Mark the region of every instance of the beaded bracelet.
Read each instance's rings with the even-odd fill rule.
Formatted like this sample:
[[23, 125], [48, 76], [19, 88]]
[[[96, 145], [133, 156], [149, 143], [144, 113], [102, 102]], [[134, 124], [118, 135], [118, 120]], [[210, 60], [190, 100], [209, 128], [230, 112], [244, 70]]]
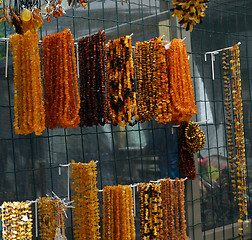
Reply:
[[184, 121], [188, 121], [193, 115], [197, 113], [197, 109], [195, 103], [193, 88], [192, 81], [190, 74], [188, 57], [186, 47], [184, 43], [179, 39], [173, 39], [169, 48], [166, 52], [166, 56], [167, 68], [169, 82], [171, 101], [172, 123], [176, 124], [180, 124], [180, 122]]
[[2, 232], [2, 236], [3, 240], [10, 240], [23, 239], [32, 240], [32, 214], [30, 204], [27, 202], [4, 202], [2, 205], [2, 225], [3, 229]]
[[99, 215], [99, 211], [98, 188], [96, 187], [97, 181], [97, 165], [93, 160], [87, 164], [79, 163], [74, 163], [74, 161], [70, 164], [70, 168], [72, 183], [72, 187], [73, 193], [72, 198], [74, 202], [73, 204], [74, 208], [73, 209], [74, 235], [75, 239], [79, 240], [88, 239], [100, 239], [99, 224], [100, 219]]
[[79, 115], [80, 103], [77, 74], [77, 69], [74, 44], [74, 39], [69, 29], [65, 29], [64, 31], [44, 37], [42, 41], [42, 58], [44, 78], [45, 100], [46, 126], [51, 129], [58, 127], [69, 128], [67, 127], [75, 128], [79, 123], [80, 119]]
[[40, 69], [39, 46], [38, 48], [39, 41], [38, 34], [28, 31], [23, 35], [15, 34], [10, 36], [10, 44], [13, 54], [14, 78], [14, 111], [15, 117], [13, 125], [15, 130], [15, 134], [22, 134], [26, 135], [35, 132], [36, 135], [41, 135], [43, 130], [45, 129], [45, 112], [44, 108], [43, 95], [42, 82]]
[[106, 55], [105, 34], [102, 30], [99, 33], [94, 35], [83, 38], [78, 42], [79, 61], [80, 71], [80, 86], [81, 106], [79, 114], [80, 116], [80, 126], [84, 126], [103, 125], [108, 123], [108, 112], [106, 100], [106, 85], [105, 72], [106, 68], [105, 64], [106, 60]]

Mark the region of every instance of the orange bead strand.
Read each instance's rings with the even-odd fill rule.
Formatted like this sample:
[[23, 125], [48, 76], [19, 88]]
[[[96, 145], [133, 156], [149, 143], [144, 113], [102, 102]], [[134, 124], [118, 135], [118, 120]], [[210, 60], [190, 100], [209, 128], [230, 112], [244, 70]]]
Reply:
[[40, 67], [39, 46], [38, 48], [39, 41], [38, 34], [28, 31], [23, 35], [15, 34], [10, 36], [10, 44], [13, 54], [14, 78], [14, 109], [15, 119], [13, 124], [16, 134], [22, 134], [26, 135], [35, 132], [36, 135], [41, 135], [45, 127], [45, 114], [43, 96], [43, 92], [41, 74]]

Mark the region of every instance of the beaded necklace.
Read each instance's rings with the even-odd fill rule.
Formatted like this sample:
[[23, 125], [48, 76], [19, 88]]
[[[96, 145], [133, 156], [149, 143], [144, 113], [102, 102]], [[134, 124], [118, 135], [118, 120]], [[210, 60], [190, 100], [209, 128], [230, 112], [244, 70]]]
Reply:
[[36, 135], [41, 135], [43, 130], [45, 129], [45, 112], [44, 108], [43, 95], [42, 82], [40, 69], [39, 46], [38, 48], [39, 39], [37, 33], [32, 33], [29, 31], [23, 35], [15, 34], [10, 36], [10, 44], [13, 54], [14, 78], [14, 111], [15, 117], [13, 125], [15, 130], [15, 134], [24, 134], [26, 135], [35, 132]]
[[69, 29], [65, 29], [64, 31], [44, 37], [42, 41], [42, 58], [44, 78], [45, 100], [46, 126], [51, 129], [54, 129], [59, 126], [65, 128], [71, 127], [74, 128], [78, 125], [80, 120], [79, 115], [80, 101], [78, 84], [77, 73], [77, 69], [74, 45], [74, 39]]
[[140, 183], [139, 188], [139, 193], [140, 215], [140, 234], [141, 240], [154, 239], [160, 240], [163, 239], [163, 218], [162, 207], [161, 190], [160, 186], [156, 183]]
[[115, 239], [135, 240], [135, 223], [133, 209], [133, 201], [132, 188], [126, 185], [126, 186], [119, 185], [117, 186], [106, 186], [103, 191], [103, 239], [106, 240]]
[[226, 132], [228, 144], [228, 156], [230, 167], [231, 178], [232, 188], [232, 193], [234, 197], [234, 206], [236, 202], [236, 193], [237, 195], [236, 188], [236, 169], [235, 164], [233, 159], [234, 157], [234, 148], [233, 131], [232, 118], [232, 114], [231, 109], [232, 111], [231, 98], [231, 88], [230, 77], [229, 64], [228, 57], [229, 59], [229, 54], [228, 50], [224, 50], [223, 53], [222, 61], [223, 65], [223, 77], [224, 83], [225, 101], [224, 105], [225, 109], [226, 123]]
[[107, 81], [107, 92], [108, 106], [110, 114], [112, 124], [115, 125], [119, 124], [120, 126], [124, 127], [133, 120], [133, 116], [137, 117], [136, 94], [134, 79], [133, 55], [132, 44], [132, 40], [130, 36], [125, 36], [112, 41], [110, 40], [107, 45], [107, 72], [108, 76]]
[[4, 202], [2, 205], [2, 219], [3, 235], [2, 233], [3, 240], [10, 240], [23, 239], [32, 240], [32, 214], [30, 204], [27, 202]]
[[243, 233], [242, 222], [243, 222], [242, 218], [248, 214], [247, 209], [247, 205], [246, 182], [246, 173], [245, 150], [244, 130], [243, 117], [243, 108], [241, 86], [240, 60], [240, 53], [239, 46], [235, 45], [231, 50], [231, 56], [232, 58], [230, 62], [231, 66], [233, 85], [232, 83], [233, 105], [234, 117], [235, 129], [236, 149], [237, 181], [238, 200], [239, 212], [239, 217], [238, 221], [240, 224], [239, 231], [240, 239], [243, 239]]
[[106, 102], [105, 95], [106, 83], [105, 74], [106, 66], [105, 68], [106, 55], [105, 34], [101, 30], [99, 33], [94, 35], [83, 38], [78, 42], [79, 61], [80, 71], [80, 84], [81, 106], [79, 114], [80, 116], [80, 126], [84, 126], [103, 125], [108, 123], [107, 103]]
[[100, 239], [99, 224], [100, 219], [99, 215], [99, 211], [98, 190], [96, 186], [97, 182], [97, 165], [93, 160], [87, 164], [80, 163], [76, 163], [72, 162], [70, 165], [72, 184], [73, 195], [72, 198], [74, 202], [73, 204], [74, 208], [73, 209], [74, 235], [75, 239], [79, 240], [88, 239]]
[[171, 101], [172, 123], [176, 124], [180, 124], [180, 122], [184, 121], [188, 121], [193, 115], [197, 113], [197, 109], [195, 103], [192, 81], [190, 74], [188, 57], [186, 47], [184, 43], [179, 39], [173, 39], [168, 50], [166, 50], [166, 55], [167, 69], [169, 82]]
[[137, 103], [138, 115], [137, 120], [140, 122], [145, 122], [151, 120], [155, 117], [157, 122], [164, 124], [171, 121], [171, 112], [169, 108], [170, 102], [169, 90], [169, 86], [167, 77], [166, 68], [165, 49], [161, 37], [143, 42], [137, 42], [135, 47], [135, 67], [137, 83]]

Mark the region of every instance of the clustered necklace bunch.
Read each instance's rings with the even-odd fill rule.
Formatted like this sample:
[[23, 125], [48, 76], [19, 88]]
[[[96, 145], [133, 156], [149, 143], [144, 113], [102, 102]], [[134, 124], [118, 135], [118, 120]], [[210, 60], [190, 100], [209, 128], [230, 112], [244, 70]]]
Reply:
[[32, 214], [30, 204], [27, 202], [4, 202], [2, 205], [2, 214], [3, 240], [15, 240], [17, 239], [32, 240]]
[[62, 32], [50, 35], [43, 38], [42, 45], [42, 58], [44, 77], [45, 99], [46, 125], [49, 129], [54, 129], [59, 126], [65, 128], [69, 127], [76, 128], [80, 120], [79, 116], [80, 102], [77, 73], [76, 59], [75, 56], [74, 39], [69, 29], [67, 29]]
[[196, 152], [200, 149], [204, 147], [205, 139], [205, 135], [203, 131], [202, 131], [197, 123], [191, 121], [189, 122], [184, 121], [180, 124], [179, 131], [179, 167], [184, 174], [184, 176], [188, 178], [189, 179], [195, 179], [196, 175], [195, 170], [195, 165], [193, 155]]
[[238, 45], [235, 45], [231, 50], [231, 59], [230, 64], [231, 62], [232, 77], [233, 85], [232, 83], [233, 103], [234, 118], [235, 128], [236, 150], [237, 179], [238, 202], [239, 210], [239, 218], [238, 222], [240, 222], [240, 229], [239, 227], [240, 235], [240, 239], [243, 239], [243, 233], [242, 222], [243, 222], [242, 218], [248, 214], [247, 209], [247, 205], [246, 182], [246, 173], [245, 150], [244, 130], [243, 117], [243, 108], [241, 88], [241, 84], [240, 61], [240, 51]]
[[13, 124], [16, 134], [24, 134], [26, 135], [35, 132], [36, 135], [41, 135], [43, 130], [45, 129], [45, 114], [43, 98], [43, 92], [41, 74], [40, 69], [39, 46], [38, 48], [39, 41], [38, 34], [28, 31], [23, 35], [15, 34], [10, 36], [10, 44], [13, 54], [14, 76], [14, 109], [15, 119]]
[[188, 30], [192, 31], [193, 30], [193, 26], [197, 24], [202, 23], [202, 18], [205, 17], [205, 13], [204, 13], [207, 7], [206, 2], [207, 4], [208, 0], [172, 0], [172, 4], [174, 8], [171, 9], [172, 15], [173, 17], [177, 15], [179, 22], [180, 26], [184, 26], [187, 32]]
[[108, 78], [107, 76], [108, 90], [107, 94], [108, 102], [108, 106], [111, 116], [111, 123], [115, 125], [119, 124], [122, 128], [132, 121], [133, 116], [137, 116], [136, 95], [136, 91], [134, 81], [133, 53], [132, 46], [132, 40], [130, 36], [125, 36], [112, 41], [109, 41], [107, 47], [107, 70]]
[[135, 224], [133, 208], [133, 203], [132, 188], [126, 185], [126, 186], [119, 185], [117, 186], [106, 186], [103, 191], [103, 239], [105, 240], [116, 239], [135, 240]]
[[163, 239], [163, 219], [162, 206], [161, 191], [160, 186], [156, 183], [140, 183], [139, 188], [139, 193], [140, 215], [140, 230], [141, 240], [145, 240], [154, 239], [160, 240]]
[[192, 81], [190, 74], [188, 57], [186, 47], [184, 43], [179, 39], [173, 39], [168, 50], [166, 50], [167, 68], [169, 82], [171, 101], [172, 123], [176, 124], [180, 124], [180, 122], [184, 121], [188, 121], [193, 115], [197, 113], [197, 109], [195, 103]]
[[143, 42], [137, 42], [135, 47], [135, 63], [137, 86], [137, 109], [138, 113], [137, 120], [140, 122], [145, 122], [153, 119], [154, 115], [157, 122], [164, 124], [171, 121], [171, 112], [169, 108], [170, 103], [169, 88], [168, 80], [166, 70], [166, 66], [165, 49], [161, 37], [158, 38]]
[[[54, 240], [56, 236], [60, 234], [62, 237], [64, 239], [66, 239], [65, 232], [65, 228], [64, 224], [65, 220], [65, 216], [64, 212], [66, 208], [60, 200], [55, 199], [51, 197], [43, 197], [38, 200], [38, 212], [39, 220], [40, 232], [40, 236], [42, 240]], [[58, 234], [57, 231], [58, 230], [60, 231]], [[61, 230], [62, 230], [62, 236], [61, 234]]]
[[161, 181], [161, 196], [162, 200], [163, 222], [163, 233], [164, 239], [171, 240], [176, 239], [180, 239], [187, 240], [186, 229], [186, 224], [184, 206], [184, 188], [185, 188], [184, 184], [183, 179], [176, 178], [175, 181], [171, 181], [169, 178]]
[[102, 30], [99, 33], [94, 35], [83, 38], [78, 42], [79, 61], [80, 71], [80, 84], [81, 106], [79, 114], [80, 116], [80, 126], [84, 126], [103, 125], [108, 123], [108, 117], [106, 98], [105, 94], [106, 94], [106, 78], [105, 74], [106, 68], [105, 64], [106, 60], [106, 53], [105, 34]]
[[94, 239], [92, 240], [100, 239], [99, 224], [100, 219], [99, 214], [98, 189], [96, 186], [97, 182], [97, 165], [93, 160], [87, 164], [83, 163], [71, 163], [70, 165], [72, 184], [73, 195], [72, 199], [74, 200], [73, 207], [73, 215], [74, 227], [73, 225], [75, 239], [79, 240], [88, 239]]
[[234, 147], [233, 134], [232, 115], [231, 94], [231, 87], [230, 78], [229, 63], [228, 58], [229, 60], [229, 55], [228, 50], [224, 50], [223, 53], [222, 61], [223, 65], [223, 77], [224, 83], [225, 101], [224, 105], [225, 109], [226, 121], [226, 132], [228, 144], [228, 156], [230, 167], [231, 178], [232, 188], [232, 193], [234, 197], [234, 206], [236, 202], [236, 193], [237, 195], [236, 188], [236, 169], [234, 161]]

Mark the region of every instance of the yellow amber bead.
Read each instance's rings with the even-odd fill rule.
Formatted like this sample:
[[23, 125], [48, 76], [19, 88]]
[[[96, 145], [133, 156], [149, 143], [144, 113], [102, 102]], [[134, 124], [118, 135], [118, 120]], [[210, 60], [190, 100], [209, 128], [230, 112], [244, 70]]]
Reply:
[[20, 17], [22, 21], [30, 21], [32, 16], [31, 11], [27, 9], [25, 9], [25, 10], [21, 12]]

